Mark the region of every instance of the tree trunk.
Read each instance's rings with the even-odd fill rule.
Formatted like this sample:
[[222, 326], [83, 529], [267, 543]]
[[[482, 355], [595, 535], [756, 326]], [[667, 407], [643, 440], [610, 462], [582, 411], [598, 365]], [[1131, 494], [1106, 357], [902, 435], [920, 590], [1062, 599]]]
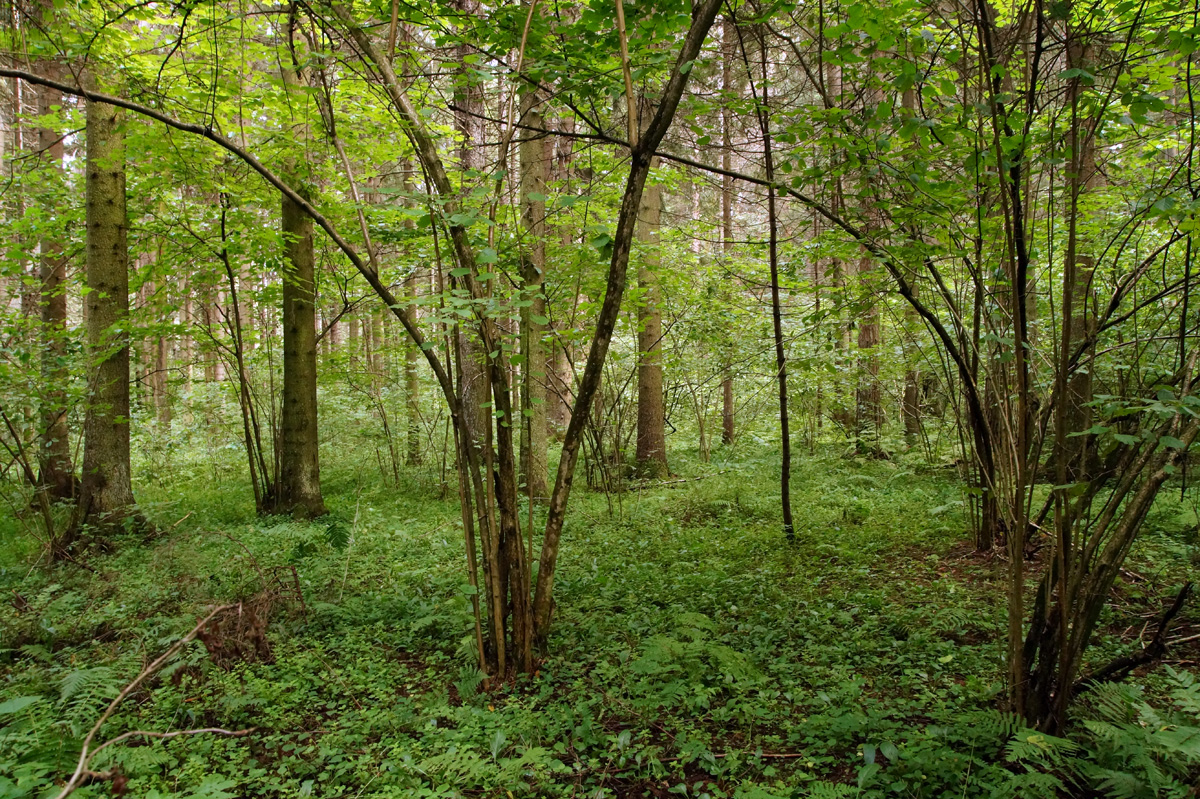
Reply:
[[312, 220], [290, 198], [282, 199], [282, 226], [286, 271], [283, 281], [282, 317], [283, 335], [283, 383], [280, 430], [280, 491], [277, 500], [277, 511], [291, 514], [299, 518], [313, 518], [326, 514], [320, 487], [317, 394], [317, 362], [315, 323], [315, 267]]
[[[555, 308], [556, 313], [554, 342], [551, 356], [548, 360], [547, 388], [548, 416], [560, 432], [565, 432], [570, 423], [574, 392], [575, 378], [571, 345], [563, 337], [568, 330], [568, 308]], [[568, 193], [572, 191], [574, 140], [566, 135], [555, 140], [555, 160], [556, 178]], [[568, 222], [558, 226], [559, 241], [564, 249], [571, 247], [577, 228]], [[569, 133], [575, 130], [575, 117], [568, 117], [559, 121], [556, 127]], [[579, 298], [576, 294], [572, 301], [577, 303]]]
[[786, 360], [782, 328], [782, 319], [778, 259], [776, 195], [774, 185], [774, 171], [767, 101], [766, 57], [764, 52], [763, 77], [763, 92], [764, 108], [760, 113], [764, 145], [764, 153], [767, 178], [771, 183], [768, 187], [769, 260], [772, 303], [772, 317], [779, 397], [781, 448], [781, 503], [784, 537], [790, 543], [794, 542], [795, 534], [790, 495], [791, 449]]
[[638, 281], [643, 293], [637, 308], [639, 353], [636, 446], [637, 471], [644, 477], [655, 478], [668, 474], [666, 451], [661, 342], [662, 337], [661, 288], [655, 271], [660, 268], [659, 231], [661, 222], [662, 190], [658, 184], [648, 184], [644, 191], [638, 216], [637, 239], [642, 245]]
[[[752, 79], [750, 87], [758, 107], [756, 116], [762, 136], [765, 173], [768, 184], [768, 254], [771, 289], [771, 304], [774, 346], [776, 361], [780, 422], [781, 448], [781, 464], [780, 481], [782, 526], [785, 539], [789, 544], [796, 541], [790, 494], [791, 448], [786, 357], [782, 326], [781, 293], [778, 266], [778, 221], [774, 163], [770, 118], [768, 56], [764, 29], [760, 26], [757, 30], [761, 55], [761, 103]], [[741, 29], [735, 27], [747, 71], [750, 72], [750, 61]]]
[[[455, 81], [454, 99], [455, 103], [454, 124], [461, 138], [459, 145], [459, 162], [464, 174], [461, 187], [464, 194], [469, 192], [471, 177], [468, 173], [481, 173], [484, 167], [482, 144], [485, 140], [483, 96], [483, 88], [468, 62], [475, 52], [467, 43], [461, 43], [455, 48], [459, 66]], [[485, 371], [485, 353], [478, 338], [468, 325], [461, 325], [459, 335], [459, 385], [464, 414], [468, 416], [469, 426], [475, 439], [473, 443], [478, 449], [484, 445], [484, 430], [492, 424], [491, 403]], [[478, 14], [479, 0], [456, 0], [459, 11], [468, 18]]]
[[[879, 378], [880, 363], [878, 349], [881, 342], [880, 313], [870, 275], [876, 268], [876, 260], [868, 255], [859, 260], [857, 273], [861, 287], [867, 292], [866, 306], [863, 310], [858, 327], [858, 380], [856, 390], [856, 436], [860, 436], [869, 429], [872, 441], [878, 442], [883, 421], [881, 390]], [[861, 186], [868, 233], [880, 227], [880, 215], [871, 185], [864, 176]], [[873, 114], [876, 106], [883, 98], [882, 91], [874, 86], [866, 91], [867, 114]]]
[[[66, 327], [67, 313], [66, 277], [67, 261], [61, 240], [52, 234], [43, 233], [39, 244], [40, 254], [39, 272], [41, 297], [42, 347], [41, 445], [39, 453], [39, 481], [52, 497], [59, 500], [75, 497], [78, 487], [71, 456], [66, 389], [69, 376], [66, 365], [67, 349]], [[64, 152], [62, 137], [54, 129], [38, 128], [37, 133], [38, 145], [43, 157], [49, 161], [47, 175], [51, 196], [47, 198], [50, 202], [58, 202], [52, 191], [62, 186], [62, 168]], [[54, 108], [62, 104], [62, 92], [42, 86], [37, 92], [39, 116], [54, 114]], [[57, 77], [57, 66], [47, 62], [42, 68], [49, 77]]]
[[[415, 345], [408, 341], [404, 343], [405, 363], [406, 445], [407, 449], [406, 458], [407, 465], [419, 465], [422, 461], [420, 438], [420, 385], [418, 371], [418, 363], [419, 353]], [[415, 320], [416, 305], [409, 305], [409, 312]], [[409, 278], [410, 292], [415, 290], [416, 281]]]
[[[1089, 339], [1091, 323], [1091, 307], [1094, 296], [1093, 278], [1095, 259], [1080, 236], [1080, 202], [1090, 192], [1100, 187], [1103, 180], [1096, 163], [1095, 131], [1096, 119], [1079, 117], [1079, 102], [1084, 90], [1081, 78], [1076, 77], [1067, 82], [1071, 113], [1067, 144], [1071, 149], [1067, 172], [1069, 227], [1064, 267], [1062, 361], [1065, 383], [1063, 428], [1056, 437], [1055, 457], [1062, 462], [1055, 479], [1061, 484], [1088, 479], [1091, 435], [1080, 435], [1091, 427], [1092, 376], [1088, 357], [1095, 348], [1090, 346], [1079, 363], [1069, 364], [1069, 357], [1080, 342]], [[1072, 30], [1067, 43], [1067, 69], [1094, 69], [1093, 48], [1080, 31]]]
[[94, 526], [115, 525], [134, 513], [130, 458], [130, 349], [125, 325], [129, 311], [126, 197], [125, 192], [125, 154], [121, 115], [115, 107], [97, 102], [87, 102], [86, 209], [87, 333], [89, 351], [95, 365], [93, 389], [85, 423], [85, 440], [79, 520]]
[[[545, 198], [548, 167], [552, 156], [552, 139], [526, 134], [520, 145], [522, 223], [527, 239], [522, 267], [526, 298], [531, 304], [521, 309], [521, 338], [524, 361], [522, 368], [523, 397], [519, 406], [524, 414], [522, 423], [521, 469], [529, 495], [538, 500], [548, 499], [546, 352], [543, 342], [546, 330], [546, 309], [543, 288], [546, 266], [546, 205]], [[522, 96], [522, 116], [525, 125], [535, 128], [542, 127], [542, 119], [537, 107], [540, 99], [536, 92], [528, 92]]]
[[[921, 375], [916, 362], [917, 353], [910, 342], [921, 330], [920, 316], [912, 306], [908, 305], [905, 310], [905, 324], [907, 328], [905, 352], [906, 371], [902, 407], [902, 415], [906, 444], [911, 447], [919, 442], [921, 431]], [[913, 117], [917, 113], [915, 91], [911, 87], [902, 93], [902, 105], [906, 119]], [[914, 273], [910, 280], [915, 297], [917, 292], [917, 284]]]
[[[317, 386], [316, 297], [316, 277], [312, 218], [291, 198], [285, 195], [281, 199], [281, 228], [284, 250], [284, 272], [282, 279], [283, 377], [277, 454], [279, 487], [275, 500], [275, 511], [302, 519], [319, 517], [326, 513], [320, 485]], [[290, 89], [307, 84], [299, 63], [291, 62], [282, 67], [284, 85]], [[299, 194], [307, 201], [307, 189], [303, 185], [308, 174], [308, 164], [292, 162], [290, 170], [293, 184], [300, 184]], [[307, 132], [304, 122], [299, 122], [293, 133], [302, 140]], [[290, 18], [288, 32], [289, 41], [294, 37], [295, 19]]]
[[[736, 36], [731, 19], [723, 21], [722, 36], [722, 89], [727, 96], [722, 106], [722, 167], [726, 173], [722, 178], [721, 203], [722, 225], [722, 253], [727, 262], [731, 258], [733, 247], [733, 204], [734, 186], [731, 174], [732, 168], [732, 114], [731, 105], [733, 98], [732, 62], [736, 55], [734, 44]], [[726, 354], [722, 384], [722, 442], [727, 445], [734, 443], [735, 417], [732, 373], [729, 354]]]
[[[411, 466], [419, 465], [422, 461], [420, 438], [420, 386], [418, 368], [419, 351], [415, 343], [405, 334], [403, 343], [406, 420], [406, 463]], [[407, 307], [407, 313], [415, 325], [419, 320], [419, 309], [416, 302], [424, 275], [424, 266], [413, 266], [405, 280], [406, 293], [412, 298]], [[409, 196], [413, 189], [411, 177], [413, 173], [412, 162], [405, 160], [403, 164], [402, 188], [405, 196], [405, 205], [411, 208], [412, 202]], [[415, 230], [415, 221], [410, 217], [405, 217], [401, 225], [408, 230]], [[405, 257], [412, 258], [412, 253], [405, 252]]]

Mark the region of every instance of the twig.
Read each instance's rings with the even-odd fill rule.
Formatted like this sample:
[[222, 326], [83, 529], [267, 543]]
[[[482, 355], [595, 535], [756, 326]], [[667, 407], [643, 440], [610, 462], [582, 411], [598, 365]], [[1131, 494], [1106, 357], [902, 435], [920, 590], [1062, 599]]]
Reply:
[[127, 732], [105, 742], [90, 753], [93, 758], [100, 752], [106, 748], [133, 737], [143, 737], [159, 739], [168, 739], [180, 736], [211, 733], [223, 735], [229, 737], [242, 737], [253, 732], [258, 728], [250, 728], [234, 731], [227, 730], [222, 728], [202, 728], [165, 732], [160, 732], [137, 730]]
[[1194, 586], [1190, 581], [1183, 585], [1169, 609], [1164, 614], [1160, 621], [1154, 638], [1142, 650], [1115, 659], [1092, 674], [1077, 681], [1071, 687], [1071, 695], [1077, 695], [1086, 691], [1101, 683], [1118, 681], [1129, 675], [1137, 667], [1159, 660], [1165, 655], [1168, 645], [1181, 642], [1167, 642], [1166, 636], [1173, 620], [1183, 607]]
[[674, 480], [650, 482], [641, 484], [629, 485], [626, 490], [644, 490], [670, 486], [703, 480], [713, 476], [718, 476], [727, 473], [732, 470], [727, 469], [712, 473], [689, 478], [683, 478]]
[[[222, 605], [213, 610], [194, 626], [191, 631], [173, 644], [161, 655], [147, 666], [128, 684], [116, 696], [90, 730], [83, 741], [77, 767], [56, 799], [64, 799], [81, 786], [85, 779], [102, 777], [104, 775], [89, 771], [89, 766], [96, 753], [123, 738], [120, 736], [103, 744], [95, 750], [91, 750], [91, 746], [98, 732], [116, 710], [118, 706], [148, 678], [161, 669], [171, 657], [178, 653], [182, 647], [195, 638], [198, 633], [214, 618], [221, 613], [241, 605]], [[172, 733], [154, 735], [154, 737], [172, 737]], [[122, 737], [130, 737], [133, 733], [127, 733]], [[210, 730], [198, 730], [197, 732], [206, 732]], [[185, 730], [175, 734], [185, 734]]]

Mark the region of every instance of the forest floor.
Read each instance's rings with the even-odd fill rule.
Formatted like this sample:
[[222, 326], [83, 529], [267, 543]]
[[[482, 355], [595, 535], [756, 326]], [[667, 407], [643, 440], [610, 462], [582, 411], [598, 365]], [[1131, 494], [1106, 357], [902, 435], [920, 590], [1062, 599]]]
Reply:
[[[333, 517], [315, 524], [253, 517], [234, 453], [178, 453], [141, 464], [139, 493], [159, 532], [149, 541], [125, 534], [81, 562], [47, 569], [12, 513], [0, 523], [0, 647], [0, 797], [41, 796], [74, 768], [80, 739], [115, 693], [217, 603], [252, 599], [245, 622], [188, 647], [177, 661], [121, 705], [99, 740], [129, 729], [254, 728], [242, 738], [203, 735], [117, 745], [101, 766], [122, 772], [131, 797], [178, 797], [691, 796], [1048, 796], [1081, 780], [1066, 756], [1104, 760], [1099, 745], [1027, 735], [1002, 713], [1003, 558], [979, 556], [967, 545], [961, 489], [953, 470], [910, 461], [849, 459], [834, 447], [796, 458], [793, 486], [798, 542], [785, 546], [779, 531], [774, 457], [722, 456], [707, 465], [676, 454], [673, 469], [688, 480], [609, 496], [577, 486], [563, 540], [553, 635], [536, 676], [487, 691], [474, 664], [468, 595], [455, 497], [441, 498], [432, 467], [388, 486], [373, 463], [326, 460], [323, 482]], [[1103, 623], [1105, 635], [1091, 653], [1097, 663], [1130, 647], [1194, 567], [1196, 514], [1176, 491], [1155, 510]], [[1188, 686], [1188, 675], [1160, 668], [1123, 694], [1131, 718]], [[1195, 668], [1196, 643], [1171, 652], [1175, 669]], [[1178, 635], [1196, 634], [1200, 613], [1187, 610]], [[101, 782], [75, 795], [105, 796], [113, 787]]]

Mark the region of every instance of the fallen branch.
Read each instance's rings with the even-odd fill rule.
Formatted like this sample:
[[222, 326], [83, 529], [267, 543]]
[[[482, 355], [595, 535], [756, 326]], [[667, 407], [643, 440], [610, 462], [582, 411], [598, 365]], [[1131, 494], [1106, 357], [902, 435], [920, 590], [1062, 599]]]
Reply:
[[1190, 581], [1183, 585], [1169, 609], [1164, 613], [1154, 637], [1142, 650], [1115, 659], [1092, 674], [1077, 681], [1071, 688], [1072, 695], [1079, 695], [1102, 683], [1121, 681], [1138, 667], [1160, 660], [1166, 653], [1169, 643], [1180, 643], [1180, 641], [1168, 642], [1166, 636], [1174, 619], [1182, 609], [1194, 586]]
[[143, 668], [141, 672], [119, 692], [90, 730], [83, 741], [76, 769], [55, 799], [64, 799], [90, 780], [101, 780], [116, 779], [114, 772], [98, 772], [90, 770], [90, 765], [95, 756], [106, 748], [129, 738], [139, 736], [155, 738], [170, 738], [182, 735], [206, 733], [222, 734], [236, 737], [248, 734], [253, 730], [229, 731], [217, 728], [210, 728], [163, 733], [140, 731], [131, 731], [118, 736], [93, 749], [91, 748], [97, 734], [123, 701], [130, 695], [148, 678], [157, 672], [210, 622], [221, 613], [241, 606], [237, 605], [223, 605], [213, 610], [155, 660]]
[[666, 487], [703, 480], [713, 476], [718, 476], [733, 471], [729, 469], [689, 478], [682, 478], [674, 480], [649, 482], [625, 486], [627, 491], [647, 490], [662, 487]]

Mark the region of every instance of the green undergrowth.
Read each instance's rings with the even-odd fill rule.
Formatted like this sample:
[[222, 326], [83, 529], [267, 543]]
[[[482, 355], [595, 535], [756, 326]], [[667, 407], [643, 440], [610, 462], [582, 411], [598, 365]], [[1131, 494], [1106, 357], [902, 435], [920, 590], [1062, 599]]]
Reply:
[[[312, 524], [252, 517], [235, 450], [164, 451], [145, 454], [139, 491], [158, 528], [150, 541], [117, 534], [81, 565], [44, 568], [15, 519], [5, 519], [0, 704], [0, 797], [45, 797], [74, 766], [81, 739], [114, 694], [215, 604], [248, 599], [266, 609], [270, 653], [233, 652], [218, 663], [195, 641], [147, 687], [127, 699], [99, 736], [102, 741], [128, 730], [252, 729], [240, 738], [209, 734], [113, 746], [95, 767], [120, 771], [129, 795], [144, 797], [615, 797], [660, 796], [761, 797], [1188, 796], [1200, 753], [1200, 690], [1182, 666], [1089, 696], [1068, 739], [1035, 735], [999, 711], [1004, 626], [1002, 563], [973, 556], [965, 542], [962, 494], [953, 471], [905, 461], [849, 459], [832, 450], [797, 459], [793, 489], [798, 542], [789, 548], [780, 538], [773, 457], [719, 453], [710, 465], [675, 456], [676, 481], [611, 497], [577, 488], [564, 536], [553, 635], [538, 673], [515, 684], [489, 688], [475, 665], [461, 535], [453, 492], [442, 498], [437, 469], [411, 470], [396, 487], [382, 481], [375, 463], [327, 458], [324, 477], [331, 518]], [[1193, 566], [1196, 514], [1176, 498], [1160, 503], [1105, 621], [1097, 658], [1121, 652]], [[76, 796], [108, 796], [111, 784], [99, 782]]]

